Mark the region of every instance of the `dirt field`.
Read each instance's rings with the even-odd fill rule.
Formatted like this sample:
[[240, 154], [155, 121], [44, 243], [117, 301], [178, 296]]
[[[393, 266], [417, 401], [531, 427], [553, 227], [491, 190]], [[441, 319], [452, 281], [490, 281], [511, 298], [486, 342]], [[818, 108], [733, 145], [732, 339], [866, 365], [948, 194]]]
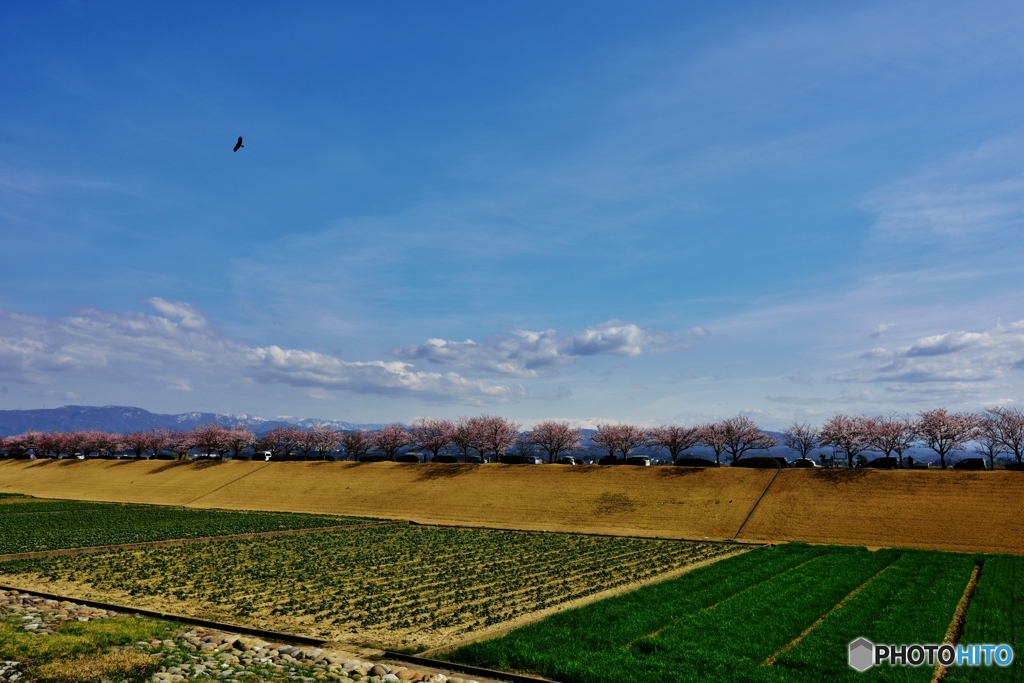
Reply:
[[0, 490], [59, 498], [354, 515], [414, 520], [418, 522], [710, 540], [732, 539], [769, 542], [796, 540], [813, 542], [1024, 554], [1024, 472], [784, 470], [772, 481], [775, 471], [725, 468], [720, 469], [474, 465], [405, 465], [390, 463], [203, 463], [91, 461], [0, 461]]
[[821, 470], [782, 470], [739, 535], [739, 539], [750, 541], [779, 541], [798, 540], [807, 542], [910, 547], [960, 551], [1024, 554], [1024, 472]]

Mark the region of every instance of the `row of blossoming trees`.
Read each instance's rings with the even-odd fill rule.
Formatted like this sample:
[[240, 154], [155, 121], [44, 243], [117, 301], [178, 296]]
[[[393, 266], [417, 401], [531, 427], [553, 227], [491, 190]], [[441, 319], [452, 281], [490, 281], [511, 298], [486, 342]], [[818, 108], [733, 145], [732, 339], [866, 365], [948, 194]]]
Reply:
[[[582, 448], [583, 432], [564, 421], [543, 421], [528, 431], [520, 431], [521, 424], [490, 414], [451, 420], [422, 418], [408, 428], [396, 423], [374, 431], [338, 431], [323, 425], [308, 430], [292, 426], [278, 428], [257, 437], [248, 428], [208, 424], [189, 431], [156, 430], [118, 434], [96, 431], [56, 432], [28, 432], [0, 440], [0, 451], [15, 458], [30, 453], [42, 456], [110, 456], [129, 452], [138, 457], [170, 454], [183, 459], [193, 452], [221, 456], [237, 456], [250, 450], [280, 459], [294, 457], [325, 459], [336, 455], [355, 460], [372, 452], [392, 461], [406, 448], [418, 448], [435, 460], [444, 452], [457, 451], [463, 459], [476, 458], [483, 462], [496, 461], [509, 452], [524, 456], [541, 453], [551, 463]], [[936, 453], [944, 469], [951, 454], [973, 445], [973, 450], [989, 459], [990, 469], [999, 455], [1012, 454], [1019, 465], [1024, 457], [1024, 414], [1017, 408], [998, 407], [980, 414], [949, 412], [943, 408], [924, 412], [914, 417], [899, 415], [869, 417], [837, 414], [818, 429], [805, 422], [791, 424], [778, 439], [759, 428], [750, 418], [739, 416], [712, 423], [690, 426], [668, 425], [648, 429], [628, 424], [603, 424], [589, 437], [594, 447], [609, 455], [608, 462], [621, 462], [641, 448], [662, 450], [676, 463], [688, 450], [700, 447], [710, 450], [719, 465], [724, 457], [733, 463], [751, 452], [763, 451], [782, 443], [806, 459], [814, 450], [829, 449], [845, 458], [849, 467], [870, 451], [895, 460], [902, 468], [906, 451], [915, 446], [928, 447]]]

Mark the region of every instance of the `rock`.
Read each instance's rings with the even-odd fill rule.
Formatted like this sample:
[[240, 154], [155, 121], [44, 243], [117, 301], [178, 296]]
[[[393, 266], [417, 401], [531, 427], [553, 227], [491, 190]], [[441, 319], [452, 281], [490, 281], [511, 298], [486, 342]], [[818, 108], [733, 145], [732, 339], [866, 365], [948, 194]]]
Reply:
[[390, 673], [389, 669], [384, 665], [378, 665], [373, 666], [368, 673], [372, 676], [381, 676], [381, 677]]
[[390, 673], [380, 677], [382, 682], [386, 681], [390, 682], [402, 680], [392, 673]]

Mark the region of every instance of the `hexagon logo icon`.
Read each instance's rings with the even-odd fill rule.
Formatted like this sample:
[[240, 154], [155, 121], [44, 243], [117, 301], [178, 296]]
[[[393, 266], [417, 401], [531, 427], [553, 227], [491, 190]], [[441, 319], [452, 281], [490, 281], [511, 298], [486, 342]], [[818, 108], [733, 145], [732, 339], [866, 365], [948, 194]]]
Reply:
[[862, 637], [853, 641], [849, 644], [848, 661], [850, 666], [859, 672], [864, 672], [873, 666], [874, 662], [874, 644]]

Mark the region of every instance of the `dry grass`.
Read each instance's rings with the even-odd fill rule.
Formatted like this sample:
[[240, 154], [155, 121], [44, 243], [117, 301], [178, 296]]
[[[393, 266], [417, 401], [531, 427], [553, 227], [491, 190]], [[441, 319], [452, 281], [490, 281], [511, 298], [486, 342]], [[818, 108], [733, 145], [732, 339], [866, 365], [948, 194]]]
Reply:
[[114, 676], [138, 680], [144, 677], [155, 668], [154, 662], [149, 656], [139, 653], [123, 652], [87, 656], [77, 659], [52, 662], [33, 669], [33, 678], [41, 683], [87, 683], [98, 682]]
[[739, 536], [740, 540], [796, 541], [874, 546], [907, 547], [967, 552], [1024, 553], [1024, 478], [1019, 472], [824, 470], [782, 470]]
[[668, 468], [574, 467], [368, 463], [265, 463], [227, 462], [203, 469], [187, 462], [170, 467], [164, 462], [79, 461], [65, 467], [62, 462], [26, 466], [25, 461], [0, 462], [0, 491], [17, 490], [43, 497], [166, 504], [233, 509], [254, 509], [385, 517], [429, 523], [713, 540], [731, 539], [771, 476], [771, 471], [744, 469], [694, 470], [683, 477]]
[[[385, 517], [431, 523], [713, 540], [732, 539], [771, 477], [773, 471], [724, 468], [565, 467], [485, 465], [405, 465], [390, 463], [259, 463], [229, 462], [216, 464], [94, 461], [52, 462], [7, 461], [0, 463], [0, 490], [46, 497]], [[1024, 546], [1024, 473], [1010, 472], [821, 470], [782, 470], [741, 532], [738, 541], [795, 541], [1023, 554]]]

